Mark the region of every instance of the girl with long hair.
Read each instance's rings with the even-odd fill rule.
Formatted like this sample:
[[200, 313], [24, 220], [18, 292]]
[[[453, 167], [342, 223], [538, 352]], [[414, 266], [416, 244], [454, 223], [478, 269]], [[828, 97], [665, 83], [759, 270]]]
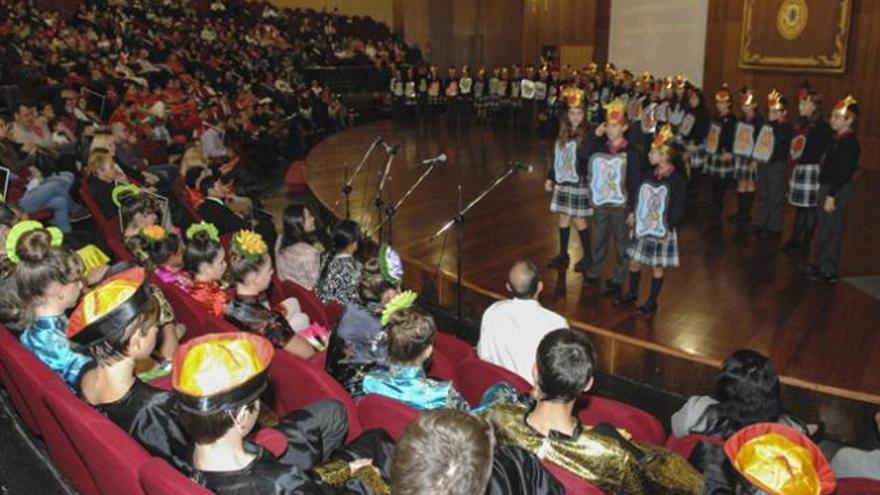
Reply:
[[303, 204], [290, 204], [285, 208], [283, 216], [283, 231], [276, 244], [275, 249], [276, 271], [279, 279], [291, 281], [309, 290], [313, 290], [317, 284], [320, 273], [320, 262], [321, 250], [316, 245], [318, 241], [315, 215]]
[[362, 230], [356, 222], [349, 220], [343, 220], [333, 229], [332, 242], [329, 250], [324, 257], [316, 290], [318, 297], [325, 303], [334, 302], [343, 305], [359, 300], [357, 291], [363, 268], [362, 263], [354, 257], [363, 238]]

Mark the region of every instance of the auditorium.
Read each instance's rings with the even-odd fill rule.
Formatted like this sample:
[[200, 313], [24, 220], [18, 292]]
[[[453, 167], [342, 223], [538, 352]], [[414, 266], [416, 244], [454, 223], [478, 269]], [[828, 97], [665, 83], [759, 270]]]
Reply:
[[0, 493], [11, 495], [296, 495], [880, 495], [880, 233], [877, 229], [880, 167], [880, 1], [865, 0], [0, 0]]

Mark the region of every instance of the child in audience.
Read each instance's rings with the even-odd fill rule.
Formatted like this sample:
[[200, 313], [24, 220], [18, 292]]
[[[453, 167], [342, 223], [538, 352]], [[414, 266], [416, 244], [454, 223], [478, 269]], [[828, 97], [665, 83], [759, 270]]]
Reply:
[[83, 374], [80, 397], [136, 439], [151, 454], [162, 458], [187, 474], [191, 473], [192, 469], [188, 440], [179, 427], [174, 416], [172, 394], [153, 387], [139, 380], [135, 374], [136, 367], [151, 357], [159, 332], [159, 304], [142, 267], [132, 267], [109, 277], [97, 287], [85, 295], [72, 314], [66, 335], [74, 347], [83, 350], [94, 358], [96, 366]]
[[221, 280], [226, 271], [227, 265], [224, 248], [222, 247], [217, 229], [211, 223], [201, 222], [188, 227], [186, 234], [188, 241], [184, 254], [184, 268], [194, 279], [188, 293], [210, 313], [216, 316], [222, 316], [225, 308], [231, 298]]
[[355, 221], [343, 220], [335, 228], [332, 235], [332, 245], [330, 250], [324, 257], [316, 290], [318, 297], [325, 303], [334, 302], [343, 305], [358, 299], [357, 290], [363, 266], [354, 256], [362, 239], [362, 232], [360, 227]]
[[23, 322], [23, 331], [20, 337], [21, 343], [62, 378], [72, 388], [76, 389], [82, 372], [91, 362], [91, 358], [72, 349], [63, 336], [69, 322], [65, 312], [76, 304], [81, 291], [83, 265], [79, 255], [60, 246], [64, 235], [55, 227], [45, 228], [37, 221], [23, 221], [15, 225], [7, 235], [7, 256], [14, 265], [13, 274], [17, 288], [17, 320]]
[[370, 430], [347, 446], [342, 446], [348, 428], [344, 405], [331, 401], [315, 402], [281, 420], [277, 428], [286, 434], [288, 441], [287, 453], [278, 459], [245, 438], [255, 426], [261, 407], [259, 396], [267, 387], [269, 366], [274, 354], [272, 343], [260, 336], [248, 333], [207, 334], [183, 345], [176, 355], [172, 383], [177, 401], [178, 421], [194, 444], [192, 458], [196, 471], [193, 480], [220, 495], [248, 493], [324, 493], [389, 494], [388, 480], [393, 444], [382, 430]]
[[139, 235], [144, 227], [159, 224], [160, 215], [159, 207], [151, 196], [145, 195], [139, 187], [131, 184], [120, 184], [113, 188], [113, 200], [119, 211], [121, 235], [126, 246], [139, 262], [143, 263], [147, 261], [147, 255], [142, 250], [142, 244], [139, 240]]
[[548, 334], [540, 343], [533, 372], [536, 386], [532, 393], [537, 402], [531, 409], [524, 405], [498, 404], [491, 406], [484, 414], [494, 424], [497, 437], [500, 442], [521, 447], [593, 483], [608, 493], [643, 494], [703, 494], [703, 479], [681, 456], [657, 448], [631, 442], [623, 437], [613, 426], [603, 423], [591, 428], [585, 427], [574, 413], [575, 400], [592, 387], [596, 356], [592, 341], [582, 332], [569, 329], [559, 329]]
[[305, 205], [297, 204], [292, 204], [285, 207], [283, 219], [283, 232], [275, 247], [275, 258], [278, 277], [282, 280], [291, 281], [309, 290], [313, 290], [317, 284], [320, 273], [320, 261], [321, 251], [315, 246], [316, 240], [316, 219]]
[[302, 358], [309, 358], [315, 354], [315, 350], [306, 339], [296, 334], [309, 326], [309, 318], [299, 310], [299, 305], [295, 298], [289, 298], [282, 307], [286, 314], [270, 307], [266, 293], [271, 283], [273, 272], [271, 258], [268, 253], [268, 247], [261, 236], [252, 231], [243, 230], [236, 233], [232, 239], [228, 263], [230, 276], [235, 285], [230, 302], [225, 306], [225, 318], [240, 329], [261, 335], [269, 340], [274, 345]]
[[170, 232], [158, 225], [151, 225], [142, 229], [139, 236], [142, 244], [141, 248], [146, 256], [144, 265], [149, 269], [162, 281], [175, 286], [188, 293], [191, 288], [193, 281], [191, 275], [183, 269], [183, 257], [184, 253], [183, 244], [177, 234]]
[[399, 256], [389, 246], [383, 246], [380, 250], [380, 258], [373, 258], [367, 261], [360, 281], [359, 290], [360, 301], [347, 304], [337, 327], [331, 336], [328, 351], [326, 370], [355, 397], [363, 394], [361, 386], [366, 373], [376, 368], [387, 365], [388, 351], [388, 339], [380, 321], [381, 315], [387, 303], [397, 296], [403, 271]]

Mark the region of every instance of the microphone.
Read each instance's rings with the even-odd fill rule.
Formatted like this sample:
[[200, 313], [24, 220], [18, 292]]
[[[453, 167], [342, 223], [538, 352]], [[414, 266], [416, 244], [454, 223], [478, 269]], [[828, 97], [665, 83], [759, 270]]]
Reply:
[[383, 147], [387, 154], [393, 154], [397, 151], [398, 147], [397, 145], [393, 145], [385, 141], [381, 138], [379, 138], [379, 142]]
[[445, 153], [441, 153], [441, 154], [435, 157], [426, 159], [421, 162], [422, 165], [432, 165], [438, 163], [443, 163], [447, 161], [447, 156]]
[[524, 171], [526, 173], [534, 173], [534, 166], [530, 164], [523, 163], [517, 160], [510, 161], [513, 169], [520, 171]]

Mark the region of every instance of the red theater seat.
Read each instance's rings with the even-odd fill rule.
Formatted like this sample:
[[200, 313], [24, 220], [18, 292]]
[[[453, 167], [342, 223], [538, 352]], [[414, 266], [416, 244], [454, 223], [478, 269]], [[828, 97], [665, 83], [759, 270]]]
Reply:
[[308, 187], [305, 174], [305, 161], [296, 161], [291, 164], [288, 169], [285, 178], [285, 183], [286, 191], [290, 194], [304, 193], [308, 191]]
[[362, 429], [357, 414], [357, 409], [351, 397], [344, 388], [322, 369], [315, 366], [309, 362], [286, 352], [276, 352], [269, 369], [269, 375], [271, 387], [274, 394], [274, 410], [280, 415], [296, 410], [316, 401], [326, 399], [337, 400], [346, 406], [349, 423], [348, 442], [361, 435]]
[[838, 495], [880, 495], [880, 481], [861, 478], [843, 478], [837, 480], [837, 490], [835, 493]]
[[272, 304], [276, 304], [287, 298], [292, 297], [296, 298], [299, 303], [301, 310], [309, 317], [310, 321], [331, 330], [330, 321], [325, 311], [325, 307], [313, 292], [291, 281], [283, 281], [273, 276], [271, 295], [271, 300]]
[[383, 430], [397, 442], [406, 426], [420, 414], [418, 410], [403, 403], [384, 396], [373, 394], [368, 394], [359, 400], [357, 405], [358, 415], [362, 428], [366, 430], [379, 428]]
[[162, 459], [153, 457], [139, 468], [139, 478], [142, 489], [148, 495], [210, 495], [214, 493], [193, 482]]
[[478, 406], [486, 390], [496, 383], [503, 381], [508, 383], [521, 393], [528, 393], [532, 388], [530, 384], [517, 375], [503, 368], [487, 362], [475, 359], [462, 361], [455, 369], [455, 387], [474, 408]]
[[544, 467], [562, 484], [567, 495], [605, 495], [605, 492], [588, 481], [580, 477], [561, 467], [549, 462], [543, 462]]
[[673, 435], [669, 436], [665, 445], [665, 448], [677, 453], [686, 459], [689, 459], [694, 450], [700, 442], [705, 442], [723, 447], [724, 442], [721, 438], [709, 435], [695, 434], [691, 434], [683, 437], [677, 437]]
[[45, 397], [47, 408], [63, 428], [71, 443], [87, 467], [101, 494], [106, 495], [121, 493], [137, 495], [143, 493], [138, 477], [139, 468], [150, 459], [150, 455], [132, 438], [108, 419], [67, 391], [55, 390], [47, 393]]
[[185, 338], [189, 339], [211, 332], [206, 327], [206, 321], [208, 314], [198, 303], [187, 294], [170, 284], [166, 284], [154, 276], [151, 276], [151, 281], [157, 288], [161, 289], [164, 295], [173, 309], [178, 322], [183, 324], [186, 328], [186, 334]]
[[431, 359], [431, 365], [426, 374], [430, 377], [445, 381], [454, 381], [455, 377], [455, 367], [446, 356], [445, 354], [439, 353], [435, 351]]
[[578, 413], [578, 417], [586, 425], [595, 425], [601, 423], [609, 423], [618, 428], [624, 429], [631, 434], [633, 439], [640, 442], [661, 446], [666, 443], [666, 432], [658, 419], [645, 411], [630, 405], [612, 399], [591, 395], [585, 395], [579, 402], [586, 405]]
[[442, 331], [436, 332], [434, 346], [436, 352], [442, 353], [450, 362], [454, 366], [456, 366], [466, 359], [472, 358], [477, 359], [477, 354], [473, 346], [458, 338]]

